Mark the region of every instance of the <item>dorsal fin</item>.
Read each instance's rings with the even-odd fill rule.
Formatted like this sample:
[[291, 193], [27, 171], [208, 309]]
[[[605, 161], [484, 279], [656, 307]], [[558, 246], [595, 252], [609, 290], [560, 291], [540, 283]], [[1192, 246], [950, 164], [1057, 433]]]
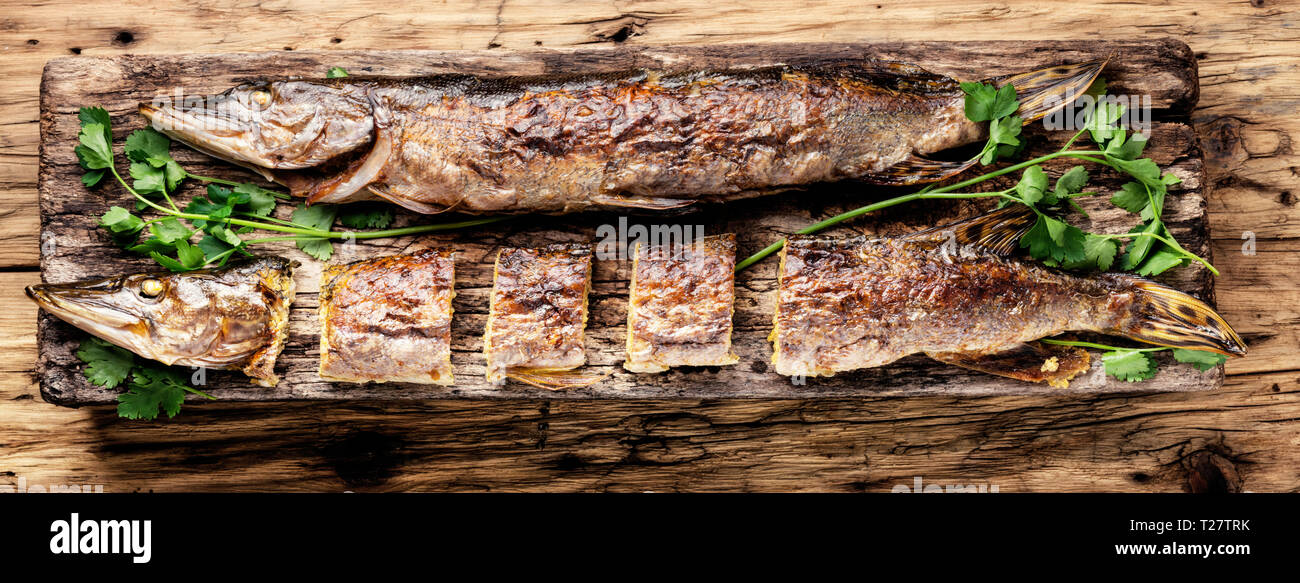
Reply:
[[992, 212], [946, 225], [935, 227], [900, 237], [899, 240], [926, 241], [946, 241], [951, 236], [958, 245], [969, 245], [978, 247], [998, 255], [1008, 256], [1017, 249], [1020, 237], [1037, 222], [1037, 214], [1026, 205], [1016, 204]]

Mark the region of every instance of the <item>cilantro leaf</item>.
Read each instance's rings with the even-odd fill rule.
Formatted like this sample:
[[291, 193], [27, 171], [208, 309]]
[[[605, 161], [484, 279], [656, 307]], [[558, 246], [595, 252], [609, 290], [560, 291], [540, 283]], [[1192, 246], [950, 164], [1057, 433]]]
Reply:
[[1157, 371], [1156, 365], [1145, 353], [1134, 350], [1117, 350], [1104, 353], [1102, 359], [1106, 373], [1118, 379], [1130, 382], [1136, 382], [1154, 377]]
[[171, 141], [166, 136], [150, 127], [131, 132], [125, 141], [124, 150], [128, 158], [137, 162], [148, 162], [154, 166], [162, 166], [161, 162], [155, 165], [152, 160], [163, 162], [171, 159], [169, 152]]
[[[291, 215], [291, 221], [302, 227], [327, 231], [331, 229], [338, 211], [337, 205], [318, 205], [308, 206], [304, 203], [297, 206]], [[296, 239], [297, 246], [306, 253], [319, 260], [326, 261], [332, 256], [333, 250], [332, 242], [328, 238], [312, 237], [304, 236]]]
[[393, 219], [393, 213], [391, 209], [384, 206], [363, 204], [353, 204], [342, 210], [339, 215], [339, 223], [346, 227], [356, 229], [382, 229], [388, 227]]
[[1172, 349], [1173, 357], [1179, 362], [1192, 364], [1196, 368], [1201, 371], [1206, 371], [1223, 364], [1227, 359], [1226, 355], [1205, 351], [1177, 348]]
[[1086, 234], [1081, 230], [1062, 221], [1040, 214], [1037, 223], [1021, 238], [1020, 247], [1029, 249], [1032, 257], [1044, 260], [1049, 259], [1057, 263], [1075, 262], [1084, 260], [1086, 256], [1084, 245]]
[[981, 155], [980, 163], [985, 166], [992, 163], [1007, 152], [1014, 152], [1021, 143], [1018, 137], [1021, 132], [1023, 123], [1020, 117], [1012, 116], [1007, 118], [995, 119], [990, 122], [989, 133], [989, 140]]
[[1048, 178], [1042, 167], [1038, 165], [1033, 165], [1023, 171], [1022, 177], [1016, 188], [1017, 193], [1024, 202], [1029, 205], [1033, 205], [1042, 199], [1048, 183]]
[[161, 409], [170, 418], [179, 413], [184, 399], [186, 386], [180, 374], [168, 369], [147, 367], [136, 370], [128, 384], [128, 391], [118, 396], [118, 410], [119, 416], [130, 419], [144, 419], [149, 420], [157, 418]]
[[74, 150], [83, 168], [90, 170], [105, 169], [112, 165], [113, 156], [110, 144], [105, 138], [105, 132], [104, 127], [97, 124], [87, 124], [82, 126], [78, 138], [80, 143]]
[[184, 272], [202, 267], [205, 263], [204, 252], [199, 248], [190, 244], [187, 239], [175, 240], [175, 249], [178, 257], [173, 258], [158, 251], [151, 251], [150, 256], [162, 266], [173, 272]]
[[1122, 134], [1126, 131], [1119, 128], [1118, 124], [1124, 114], [1124, 107], [1113, 100], [1098, 100], [1085, 126], [1089, 131], [1094, 141], [1099, 144], [1105, 144], [1110, 140], [1118, 135]]
[[1127, 182], [1121, 187], [1121, 191], [1112, 196], [1110, 200], [1111, 203], [1132, 213], [1138, 213], [1143, 211], [1151, 202], [1146, 189], [1142, 184], [1135, 182]]
[[995, 120], [994, 112], [997, 98], [997, 90], [993, 85], [977, 82], [966, 82], [959, 85], [965, 94], [964, 109], [967, 118], [976, 122]]
[[187, 240], [192, 236], [193, 232], [180, 223], [175, 217], [167, 217], [160, 220], [150, 223], [149, 227], [152, 234], [164, 243], [173, 243], [183, 240]]
[[346, 70], [340, 67], [332, 67], [327, 70], [326, 77], [328, 79], [348, 77], [349, 76]]
[[233, 188], [233, 192], [237, 194], [245, 195], [249, 198], [246, 203], [249, 208], [249, 212], [257, 216], [265, 217], [270, 215], [276, 205], [276, 199], [275, 192], [252, 184], [244, 183]]
[[1074, 166], [1068, 171], [1062, 174], [1055, 183], [1054, 192], [1057, 198], [1064, 199], [1074, 194], [1080, 193], [1089, 180], [1089, 176], [1086, 170], [1083, 166]]
[[[1125, 271], [1133, 269], [1142, 263], [1157, 241], [1154, 237], [1146, 236], [1133, 237], [1127, 248], [1120, 267]], [[1137, 225], [1130, 233], [1139, 234], [1143, 233], [1162, 234], [1164, 227], [1157, 219]]]
[[1159, 274], [1169, 269], [1182, 265], [1188, 259], [1182, 254], [1164, 244], [1161, 244], [1157, 250], [1149, 254], [1147, 258], [1137, 267], [1136, 273], [1143, 276], [1151, 276]]
[[110, 388], [115, 387], [127, 378], [134, 364], [134, 356], [132, 352], [95, 337], [90, 337], [82, 342], [75, 354], [79, 360], [86, 364], [82, 372], [90, 382], [95, 385]]

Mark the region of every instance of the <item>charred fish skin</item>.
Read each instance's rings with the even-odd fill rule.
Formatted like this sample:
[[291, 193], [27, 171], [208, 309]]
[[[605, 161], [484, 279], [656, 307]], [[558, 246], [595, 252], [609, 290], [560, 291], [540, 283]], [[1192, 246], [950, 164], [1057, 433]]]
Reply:
[[497, 255], [484, 343], [487, 381], [501, 384], [507, 376], [541, 386], [537, 378], [575, 369], [585, 364], [584, 333], [588, 315], [588, 297], [591, 285], [592, 252], [589, 245], [573, 244], [558, 244], [540, 248], [502, 248]]
[[[772, 334], [776, 372], [785, 375], [829, 376], [838, 372], [885, 365], [910, 354], [923, 353], [955, 365], [974, 356], [1002, 353], [1024, 343], [1068, 331], [1099, 332], [1162, 345], [1213, 351], [1236, 356], [1245, 355], [1245, 344], [1226, 322], [1201, 301], [1164, 285], [1128, 275], [1108, 273], [1087, 277], [1071, 275], [1010, 257], [1020, 234], [1032, 224], [1024, 208], [1009, 208], [954, 226], [933, 229], [921, 236], [888, 239], [799, 237], [787, 240], [781, 259], [777, 310]], [[956, 234], [957, 245], [945, 244], [944, 230]], [[1014, 220], [1018, 212], [1025, 220]]]
[[634, 252], [633, 277], [629, 288], [627, 358], [623, 366], [631, 372], [646, 373], [662, 372], [676, 366], [719, 366], [735, 364], [739, 360], [732, 350], [731, 338], [734, 307], [735, 239], [734, 233], [701, 238], [688, 246], [648, 246], [639, 242]]
[[[201, 131], [204, 113], [149, 105], [140, 112], [175, 138], [219, 157], [256, 168], [310, 202], [337, 203], [382, 198], [420, 213], [564, 213], [603, 208], [669, 209], [704, 201], [724, 201], [848, 178], [897, 185], [939, 180], [967, 168], [972, 162], [934, 162], [922, 156], [981, 139], [984, 128], [966, 119], [959, 82], [910, 65], [865, 59], [850, 61], [689, 72], [635, 71], [584, 75], [493, 78], [458, 75], [405, 79], [350, 78], [321, 81], [275, 81], [232, 89], [225, 98], [261, 107], [237, 108], [238, 115], [208, 114], [223, 131]], [[1026, 123], [1066, 104], [1084, 91], [1105, 63], [1095, 62], [1040, 70], [1002, 80], [1016, 85], [1026, 103], [1038, 104], [1020, 112]], [[368, 149], [354, 143], [360, 127], [374, 129]], [[358, 106], [361, 93], [370, 104], [369, 112]], [[259, 124], [276, 126], [264, 132]]]
[[291, 270], [298, 264], [280, 257], [266, 257], [223, 268], [177, 273], [144, 273], [65, 284], [41, 284], [27, 287], [26, 294], [47, 312], [91, 334], [145, 357], [165, 364], [241, 370], [261, 386], [274, 386], [278, 381], [273, 366], [287, 339], [289, 308], [296, 292]]
[[387, 382], [451, 385], [454, 379], [450, 357], [454, 290], [454, 256], [450, 250], [426, 249], [407, 254], [379, 257], [327, 268], [322, 274], [319, 311], [321, 352], [319, 374], [324, 380], [360, 383]]

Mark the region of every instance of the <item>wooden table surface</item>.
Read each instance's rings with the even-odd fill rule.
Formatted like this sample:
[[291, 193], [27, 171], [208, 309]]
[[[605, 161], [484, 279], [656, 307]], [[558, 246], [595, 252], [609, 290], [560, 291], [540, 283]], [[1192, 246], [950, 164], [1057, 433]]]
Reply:
[[[1147, 7], [1128, 2], [1068, 3], [1056, 8], [1039, 1], [965, 2], [735, 2], [617, 1], [584, 5], [557, 1], [441, 2], [418, 8], [371, 1], [323, 11], [316, 2], [207, 2], [194, 6], [127, 1], [86, 3], [53, 0], [36, 4], [9, 2], [0, 20], [0, 272], [0, 490], [6, 485], [101, 484], [104, 491], [520, 491], [888, 491], [896, 484], [987, 484], [1002, 491], [1300, 491], [1300, 180], [1300, 157], [1293, 153], [1292, 134], [1300, 135], [1300, 19], [1296, 2], [1269, 0], [1214, 2], [1169, 1]], [[1192, 118], [1206, 155], [1219, 307], [1252, 347], [1250, 357], [1229, 362], [1227, 386], [1215, 392], [1149, 395], [888, 398], [835, 400], [569, 401], [243, 404], [222, 402], [188, 408], [176, 419], [151, 423], [122, 421], [108, 408], [66, 409], [42, 402], [34, 375], [36, 309], [21, 288], [37, 281], [37, 91], [44, 62], [61, 55], [325, 49], [508, 49], [606, 43], [691, 44], [742, 42], [1052, 39], [1124, 39], [1171, 36], [1189, 43], [1200, 61], [1201, 98]]]

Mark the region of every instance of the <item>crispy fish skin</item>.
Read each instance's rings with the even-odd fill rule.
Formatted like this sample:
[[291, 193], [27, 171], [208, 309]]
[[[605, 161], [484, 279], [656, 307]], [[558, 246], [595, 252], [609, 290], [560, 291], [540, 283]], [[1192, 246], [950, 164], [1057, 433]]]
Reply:
[[279, 257], [266, 257], [223, 268], [177, 273], [145, 273], [67, 284], [41, 284], [27, 287], [26, 294], [45, 310], [80, 329], [143, 356], [166, 364], [240, 370], [262, 386], [274, 386], [278, 381], [273, 366], [287, 339], [289, 308], [296, 292], [291, 270], [298, 264]]
[[[1124, 274], [1104, 273], [1089, 277], [1074, 276], [1006, 256], [1032, 220], [1023, 220], [1008, 231], [970, 229], [950, 244], [940, 227], [927, 236], [889, 239], [799, 237], [787, 240], [780, 267], [778, 304], [773, 331], [775, 369], [782, 375], [830, 376], [838, 372], [884, 365], [913, 353], [926, 353], [939, 360], [981, 370], [978, 359], [1006, 352], [1025, 343], [1067, 331], [1094, 331], [1162, 345], [1245, 355], [1245, 345], [1226, 322], [1201, 301], [1166, 286]], [[1008, 225], [1022, 209], [1008, 209], [975, 219], [966, 226], [986, 226], [992, 217]]]
[[[417, 212], [514, 213], [563, 213], [602, 208], [672, 209], [699, 201], [723, 201], [847, 178], [897, 185], [938, 180], [967, 168], [971, 162], [938, 162], [919, 157], [981, 139], [985, 129], [965, 118], [960, 83], [912, 65], [866, 59], [713, 71], [638, 71], [581, 75], [495, 78], [455, 75], [402, 79], [349, 78], [317, 81], [273, 81], [241, 85], [218, 97], [238, 105], [221, 112], [142, 104], [140, 110], [159, 129], [200, 150], [255, 169], [312, 202], [337, 203], [383, 198]], [[1105, 64], [1096, 62], [1040, 70], [1004, 79], [1020, 89], [1026, 123], [1079, 96]], [[368, 149], [356, 138], [373, 128]]]
[[624, 368], [632, 372], [647, 373], [663, 372], [674, 366], [714, 366], [735, 364], [739, 359], [732, 351], [731, 340], [734, 297], [735, 235], [726, 234], [701, 238], [689, 246], [649, 246], [638, 243], [634, 253], [633, 276], [629, 292], [627, 354]]
[[559, 244], [536, 249], [522, 248], [504, 248], [499, 251], [496, 261], [488, 319], [484, 339], [487, 381], [494, 383], [504, 382], [506, 376], [542, 374], [575, 369], [585, 364], [584, 331], [588, 314], [588, 297], [591, 285], [592, 252], [589, 245]]
[[451, 362], [451, 327], [454, 293], [454, 257], [450, 250], [426, 249], [409, 254], [380, 257], [327, 268], [322, 274], [319, 311], [321, 351], [319, 374], [324, 380], [353, 382], [396, 382], [449, 385], [454, 381]]

